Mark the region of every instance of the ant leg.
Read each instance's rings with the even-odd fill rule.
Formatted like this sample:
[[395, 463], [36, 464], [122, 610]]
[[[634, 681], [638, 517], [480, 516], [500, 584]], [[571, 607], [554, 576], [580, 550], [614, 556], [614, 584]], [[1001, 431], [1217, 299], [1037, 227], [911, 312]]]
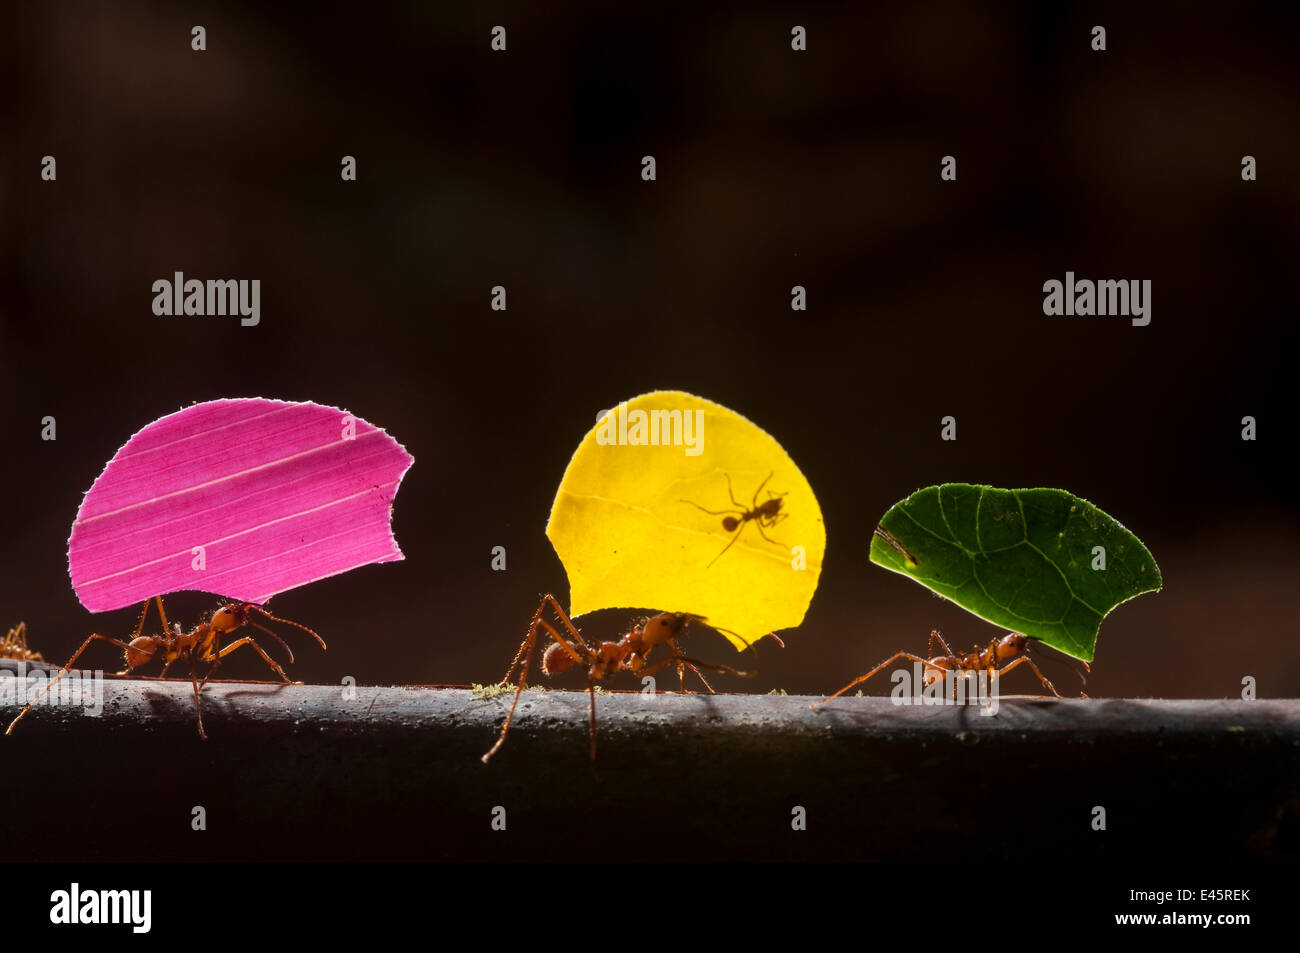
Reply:
[[[588, 645], [553, 595], [547, 594], [543, 598], [529, 625], [530, 634], [539, 626], [543, 628], [560, 644], [575, 663], [582, 664], [586, 661], [577, 646], [589, 651]], [[543, 612], [548, 604], [565, 627], [576, 644], [572, 644], [554, 627], [543, 618]], [[511, 679], [528, 643], [527, 635], [508, 671], [499, 684], [507, 684]]]
[[590, 760], [594, 762], [596, 758], [596, 738], [597, 734], [595, 684], [588, 670], [589, 714], [589, 752]]
[[541, 615], [548, 600], [554, 601], [552, 596], [546, 595], [534, 615], [524, 640], [507, 674], [501, 684], [508, 682], [517, 665], [520, 666], [520, 676], [517, 689], [501, 733], [496, 742], [489, 751], [482, 756], [481, 760], [485, 765], [504, 743], [520, 697], [526, 683], [537, 639], [537, 633], [543, 622]]
[[163, 667], [158, 676], [160, 679], [165, 677], [167, 672], [175, 660], [174, 658], [168, 660], [164, 663]]
[[809, 707], [813, 708], [826, 703], [869, 679], [876, 674], [887, 667], [900, 658], [906, 658], [922, 664], [924, 666], [929, 666], [928, 661], [908, 652], [898, 652], [865, 674], [856, 679], [833, 694], [819, 701], [811, 703]]
[[1023, 663], [1028, 664], [1037, 676], [1042, 684], [1058, 698], [1063, 698], [1053, 685], [1041, 672], [1032, 660], [1026, 656], [1022, 656], [996, 672], [999, 677], [1005, 674], [1019, 665]]
[[640, 674], [645, 675], [651, 675], [660, 671], [668, 665], [679, 661], [693, 668], [701, 668], [720, 673], [741, 677], [751, 677], [756, 673], [737, 670], [728, 666], [700, 661], [684, 655], [672, 655], [660, 660], [648, 669], [643, 669]]
[[[133, 639], [139, 639], [143, 634], [144, 628], [148, 613], [149, 606], [151, 601], [156, 602], [163, 626], [162, 635], [166, 637], [171, 634], [169, 628], [167, 618], [163, 609], [161, 596], [155, 596], [152, 600], [148, 599], [144, 601], [141, 613]], [[124, 672], [117, 674], [126, 674]]]
[[[166, 636], [170, 634], [170, 626], [164, 610], [161, 596], [156, 596], [155, 600], [162, 623], [163, 630], [162, 634]], [[142, 614], [140, 630], [137, 631], [137, 638], [140, 634], [143, 627], [144, 615]], [[146, 600], [145, 607], [147, 613], [148, 603]]]
[[[147, 617], [150, 600], [146, 599], [143, 605], [141, 615], [132, 640], [141, 638]], [[163, 608], [161, 596], [155, 596], [152, 601], [156, 601], [163, 626], [162, 635], [164, 639], [169, 636], [168, 622]], [[168, 660], [157, 677], [163, 678], [172, 662]], [[132, 667], [128, 665], [116, 674], [121, 675], [126, 675], [130, 673]]]
[[[146, 599], [143, 604], [140, 617], [133, 638], [139, 638], [143, 633], [144, 626], [148, 613], [151, 600]], [[164, 625], [163, 635], [166, 636], [168, 634]]]
[[29, 651], [26, 634], [25, 622], [20, 622], [16, 630], [18, 638], [20, 642], [22, 655], [34, 661], [43, 661], [41, 654]]
[[695, 664], [691, 663], [683, 654], [675, 639], [668, 639], [668, 646], [673, 654], [672, 658], [676, 661], [676, 669], [683, 693], [690, 693], [686, 688], [684, 676], [684, 671], [687, 667], [693, 672], [710, 694], [717, 694]]
[[683, 691], [685, 691], [684, 679], [682, 669], [683, 664], [693, 672], [710, 694], [716, 693], [697, 665], [684, 656], [674, 639], [669, 639], [669, 646], [674, 655], [679, 656], [677, 664], [679, 678], [682, 682]]
[[755, 491], [752, 502], [752, 509], [757, 509], [758, 505], [757, 498], [774, 474], [774, 471], [770, 471], [768, 475], [758, 486]]
[[[552, 594], [545, 594], [533, 616], [527, 633], [505, 677], [500, 684], [508, 683], [516, 668], [520, 665], [520, 677], [511, 707], [497, 742], [481, 759], [485, 765], [504, 743], [521, 695], [526, 683], [536, 645], [538, 630], [544, 628], [578, 664], [588, 661], [578, 648], [590, 653], [589, 647], [562, 607]], [[576, 644], [572, 644], [553, 626], [543, 618], [543, 613], [548, 604]], [[594, 726], [594, 685], [591, 689], [592, 718]], [[592, 742], [594, 752], [594, 734]]]
[[[641, 677], [652, 677], [677, 660], [677, 657], [671, 655], [657, 661], [651, 665], [638, 670], [637, 675]], [[684, 682], [683, 684], [683, 691], [685, 691]]]
[[743, 509], [726, 509], [715, 511], [707, 509], [691, 500], [681, 499], [680, 502], [687, 503], [696, 507], [702, 511], [710, 515], [721, 515], [737, 513], [743, 516], [745, 512]]
[[284, 682], [293, 684], [292, 680], [286, 675], [282, 669], [254, 640], [251, 636], [245, 636], [216, 652], [214, 660], [214, 667], [206, 677], [210, 678], [212, 673], [215, 669], [215, 664], [228, 655], [244, 645], [250, 645], [281, 678]]
[[[583, 664], [587, 661], [579, 652], [577, 648], [569, 643], [561, 634], [558, 630], [545, 620], [541, 619], [538, 624], [546, 630], [577, 664]], [[586, 648], [585, 641], [581, 645]]]
[[42, 653], [30, 651], [27, 641], [25, 622], [20, 621], [16, 627], [12, 629], [6, 638], [4, 644], [13, 647], [17, 652], [16, 658], [32, 661], [44, 661]]
[[[934, 645], [936, 639], [940, 644], [947, 658], [957, 662], [957, 657], [938, 629], [932, 629], [927, 645], [927, 656], [935, 658]], [[946, 668], [939, 666], [931, 666], [927, 662], [926, 669], [926, 676], [932, 670], [942, 673], [942, 677], [945, 682], [945, 699], [946, 697], [947, 683], [950, 673], [958, 673], [964, 670], [960, 668]], [[953, 674], [953, 698], [955, 703], [958, 699], [959, 689], [956, 683], [957, 674]]]
[[735, 543], [743, 531], [746, 524], [742, 522], [739, 528], [728, 543], [718, 555], [706, 565], [706, 569], [711, 567]]
[[983, 703], [986, 705], [991, 704], [991, 699], [994, 682], [997, 676], [996, 641], [991, 641], [989, 648], [988, 663], [986, 679], [986, 692], [989, 697]]
[[222, 652], [221, 637], [220, 633], [213, 632], [214, 648], [210, 649], [203, 658], [204, 661], [210, 661], [211, 665], [207, 673], [200, 684], [200, 691], [205, 685], [211, 679], [221, 665], [222, 659]]
[[546, 604], [547, 596], [544, 596], [538, 608], [530, 621], [527, 633], [510, 665], [506, 674], [498, 684], [505, 684], [510, 682], [517, 667], [520, 663], [529, 644], [530, 637], [534, 632]]
[[[684, 664], [695, 674], [709, 694], [717, 694], [700, 670], [696, 663], [686, 660]], [[753, 673], [737, 673], [744, 677]]]
[[201, 687], [197, 680], [197, 674], [195, 670], [192, 658], [190, 660], [190, 675], [195, 697], [197, 717], [197, 724], [199, 736], [203, 740], [208, 740], [203, 726], [200, 693]]
[[246, 624], [256, 628], [269, 635], [279, 643], [285, 650], [287, 654], [289, 664], [293, 664], [295, 660], [292, 650], [283, 639], [271, 630], [255, 622], [250, 621], [246, 621]]
[[[997, 672], [997, 647], [999, 640], [992, 639], [982, 654], [976, 648], [974, 659], [977, 668], [981, 668], [985, 671], [987, 684], [990, 690]], [[981, 656], [984, 660], [984, 664], [980, 667], [979, 663]], [[972, 675], [976, 674], [976, 668], [971, 669]], [[978, 680], [976, 692], [978, 698]]]
[[[693, 694], [686, 686], [685, 679], [686, 664], [679, 658], [673, 658], [680, 655], [680, 650], [674, 639], [669, 639], [667, 644], [672, 654], [667, 661], [671, 662], [675, 662], [675, 670], [679, 680], [680, 689], [683, 694]], [[656, 671], [662, 669], [657, 667]], [[707, 682], [705, 683], [707, 689]]]
[[50, 692], [54, 685], [70, 672], [72, 666], [80, 656], [94, 641], [99, 640], [108, 642], [122, 648], [125, 652], [129, 650], [129, 645], [117, 639], [98, 634], [92, 634], [73, 655], [55, 678], [50, 681], [46, 686], [20, 713], [10, 724], [4, 734], [8, 735], [13, 733], [14, 728], [39, 700]]
[[728, 488], [729, 496], [735, 506], [743, 512], [745, 512], [743, 505], [735, 498], [731, 480], [729, 473], [724, 471], [724, 476], [726, 480]]
[[[763, 539], [772, 544], [784, 547], [784, 544], [772, 539], [765, 534], [763, 530], [763, 524], [761, 519], [755, 519], [754, 523], [760, 535]], [[769, 522], [769, 528], [775, 524], [775, 522]]]

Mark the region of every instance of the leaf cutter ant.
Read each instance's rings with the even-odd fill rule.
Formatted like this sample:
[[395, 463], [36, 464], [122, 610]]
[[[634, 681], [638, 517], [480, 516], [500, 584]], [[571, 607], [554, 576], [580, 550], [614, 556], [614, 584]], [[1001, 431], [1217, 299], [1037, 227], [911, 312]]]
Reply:
[[[519, 666], [520, 674], [513, 701], [498, 740], [481, 759], [486, 764], [505, 742], [520, 696], [525, 687], [540, 631], [544, 630], [553, 640], [542, 656], [542, 672], [547, 675], [560, 673], [579, 665], [586, 667], [590, 711], [589, 734], [591, 761], [596, 757], [595, 683], [616, 672], [632, 672], [646, 678], [674, 664], [685, 693], [685, 669], [693, 671], [710, 694], [714, 691], [701, 672], [701, 668], [742, 677], [751, 677], [754, 673], [739, 671], [727, 666], [702, 662], [685, 656], [676, 641], [691, 622], [705, 622], [704, 617], [686, 613], [664, 612], [635, 623], [618, 641], [590, 642], [583, 637], [553, 595], [545, 594], [532, 618], [527, 633], [508, 671], [499, 684], [507, 686]], [[649, 663], [649, 655], [662, 643], [672, 654]], [[563, 633], [544, 618], [548, 606], [562, 625]]]
[[[206, 740], [202, 719], [200, 694], [207, 681], [214, 675], [227, 655], [246, 645], [251, 646], [284, 682], [292, 682], [281, 668], [251, 636], [246, 635], [224, 646], [221, 640], [245, 626], [256, 628], [269, 635], [285, 649], [290, 665], [295, 660], [292, 651], [280, 636], [251, 618], [254, 613], [268, 620], [294, 626], [308, 633], [325, 649], [326, 645], [319, 635], [306, 626], [274, 616], [262, 606], [251, 603], [228, 603], [218, 608], [207, 621], [201, 623], [186, 633], [178, 623], [169, 627], [161, 597], [154, 597], [163, 626], [163, 635], [144, 635], [143, 630], [148, 613], [149, 599], [145, 602], [135, 634], [129, 643], [97, 633], [91, 635], [72, 656], [59, 673], [23, 710], [8, 727], [6, 735], [11, 734], [17, 724], [45, 694], [68, 673], [81, 654], [96, 640], [108, 642], [122, 649], [126, 668], [120, 674], [124, 675], [158, 658], [164, 662], [158, 678], [163, 677], [174, 662], [182, 660], [188, 663], [196, 704], [198, 734]], [[211, 667], [200, 682], [197, 677], [196, 663], [210, 663]]]
[[699, 504], [684, 498], [680, 501], [695, 506], [707, 514], [724, 516], [722, 523], [724, 530], [734, 534], [723, 550], [708, 563], [706, 568], [710, 568], [736, 541], [743, 531], [746, 524], [752, 521], [763, 539], [776, 545], [782, 545], [766, 535], [764, 528], [770, 529], [785, 519], [789, 514], [782, 511], [784, 493], [778, 494], [768, 490], [768, 498], [760, 504], [757, 498], [774, 474], [773, 470], [756, 488], [751, 505], [748, 510], [735, 498], [729, 474], [725, 473], [729, 495], [735, 508], [712, 511]]
[[17, 626], [10, 629], [5, 637], [0, 642], [0, 658], [14, 659], [32, 661], [44, 661], [41, 653], [32, 651], [27, 646], [25, 622], [19, 622]]
[[[924, 665], [924, 684], [928, 686], [945, 679], [950, 672], [958, 673], [958, 677], [970, 678], [982, 671], [987, 672], [990, 685], [997, 678], [1021, 664], [1028, 664], [1044, 686], [1059, 699], [1063, 697], [1043, 674], [1028, 654], [1031, 638], [1014, 632], [992, 641], [983, 650], [977, 646], [970, 652], [954, 652], [937, 630], [932, 630], [927, 651], [928, 660], [904, 651], [900, 651], [828, 697], [809, 705], [815, 707], [824, 704], [866, 681], [899, 659], [905, 658]], [[934, 644], [937, 639], [946, 655], [934, 655]], [[1090, 670], [1087, 663], [1080, 662], [1085, 672]], [[954, 680], [954, 695], [957, 687]]]

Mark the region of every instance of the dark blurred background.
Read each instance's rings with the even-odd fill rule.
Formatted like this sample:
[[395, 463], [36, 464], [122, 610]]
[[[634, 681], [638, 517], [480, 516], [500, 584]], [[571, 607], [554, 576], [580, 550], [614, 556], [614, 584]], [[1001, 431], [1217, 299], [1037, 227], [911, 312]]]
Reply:
[[[328, 654], [302, 642], [296, 677], [319, 682], [465, 683], [501, 677], [542, 591], [568, 592], [543, 526], [567, 459], [599, 409], [652, 388], [682, 388], [735, 408], [781, 440], [818, 492], [829, 532], [824, 574], [804, 626], [761, 653], [761, 678], [725, 688], [826, 693], [898, 649], [921, 650], [932, 626], [963, 646], [992, 637], [991, 627], [867, 560], [872, 527], [888, 507], [920, 486], [949, 481], [1066, 488], [1101, 506], [1144, 539], [1164, 572], [1165, 590], [1120, 607], [1101, 627], [1092, 694], [1236, 697], [1244, 673], [1257, 676], [1261, 696], [1295, 695], [1300, 678], [1297, 632], [1300, 509], [1293, 484], [1294, 256], [1300, 234], [1297, 7], [1247, 5], [899, 4], [656, 4], [650, 13], [603, 4], [258, 5], [249, 9], [163, 3], [14, 5], [4, 11], [0, 154], [0, 379], [5, 447], [0, 623], [28, 622], [34, 646], [58, 663], [91, 631], [129, 633], [136, 609], [92, 617], [78, 603], [66, 575], [66, 539], [81, 498], [107, 461], [138, 428], [195, 400], [256, 395], [339, 405], [388, 430], [416, 456], [394, 507], [405, 562], [363, 569], [278, 596], [274, 609], [321, 632]], [[1081, 277], [1152, 279], [1153, 322], [1042, 316], [1042, 283], [1070, 269]], [[262, 322], [152, 315], [152, 281], [173, 274], [262, 280]], [[192, 623], [217, 600], [192, 594], [171, 599], [172, 617]], [[629, 614], [602, 611], [583, 624], [591, 637], [614, 637]], [[718, 636], [695, 633], [691, 653], [728, 662], [734, 651]], [[252, 655], [226, 666], [229, 677], [266, 674]], [[939, 181], [940, 156], [957, 156], [958, 181]], [[808, 312], [790, 311], [791, 285], [808, 287]], [[791, 25], [807, 27], [809, 52], [790, 51]], [[508, 27], [508, 53], [488, 49], [493, 25]], [[489, 310], [490, 287], [507, 286], [509, 311]], [[341, 156], [357, 157], [359, 181], [339, 181]], [[489, 570], [492, 546], [508, 547], [508, 572]], [[657, 157], [658, 182], [640, 181], [642, 155]], [[941, 416], [957, 417], [958, 441], [939, 440]], [[1108, 51], [1090, 51], [1092, 25], [1108, 28]], [[1256, 156], [1260, 180], [1242, 183], [1240, 160]], [[1258, 442], [1239, 439], [1245, 414], [1258, 418]], [[44, 154], [57, 157], [57, 182], [39, 179]], [[207, 28], [207, 52], [190, 50], [192, 25]], [[57, 418], [57, 442], [39, 439], [43, 416]], [[1005, 690], [1038, 690], [1023, 672]]]

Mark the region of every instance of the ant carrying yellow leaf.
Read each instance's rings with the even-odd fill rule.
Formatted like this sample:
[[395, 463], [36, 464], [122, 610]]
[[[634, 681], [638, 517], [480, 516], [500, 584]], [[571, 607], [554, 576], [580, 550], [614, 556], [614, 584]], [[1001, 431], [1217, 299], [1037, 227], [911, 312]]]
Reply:
[[[7, 736], [37, 702], [67, 675], [78, 658], [95, 640], [107, 642], [123, 649], [125, 668], [120, 674], [124, 675], [159, 658], [164, 664], [158, 677], [163, 677], [174, 662], [181, 660], [188, 664], [195, 697], [198, 733], [205, 740], [200, 698], [202, 689], [216, 672], [225, 657], [243, 646], [251, 646], [285, 683], [292, 682], [280, 667], [248, 634], [223, 647], [222, 639], [247, 626], [258, 629], [275, 639], [286, 651], [290, 664], [294, 661], [292, 650], [277, 634], [252, 619], [254, 613], [268, 620], [293, 626], [307, 632], [325, 649], [325, 642], [309, 627], [272, 615], [263, 606], [251, 603], [228, 603], [218, 608], [209, 619], [185, 633], [179, 625], [169, 626], [161, 597], [154, 597], [163, 626], [163, 635], [143, 635], [150, 601], [145, 601], [135, 634], [129, 643], [97, 633], [90, 636], [71, 657], [58, 674], [16, 717], [5, 732]], [[202, 680], [197, 679], [197, 663], [207, 663], [211, 666]]]
[[[579, 666], [585, 667], [588, 685], [590, 720], [589, 728], [590, 758], [596, 760], [596, 731], [595, 684], [616, 672], [630, 672], [644, 677], [656, 674], [670, 665], [675, 665], [682, 689], [686, 693], [685, 670], [693, 671], [710, 694], [714, 690], [699, 669], [750, 678], [753, 674], [722, 665], [701, 662], [683, 654], [676, 641], [691, 622], [707, 623], [703, 617], [683, 612], [663, 612], [634, 624], [619, 640], [591, 643], [582, 635], [553, 595], [546, 594], [532, 617], [526, 636], [500, 685], [508, 685], [518, 667], [520, 674], [514, 697], [498, 740], [481, 759], [486, 764], [504, 744], [520, 697], [525, 687], [540, 633], [544, 630], [553, 641], [543, 653], [542, 670], [545, 675], [557, 674]], [[651, 662], [650, 655], [662, 644], [671, 654]], [[561, 627], [553, 626], [544, 616], [549, 607]]]

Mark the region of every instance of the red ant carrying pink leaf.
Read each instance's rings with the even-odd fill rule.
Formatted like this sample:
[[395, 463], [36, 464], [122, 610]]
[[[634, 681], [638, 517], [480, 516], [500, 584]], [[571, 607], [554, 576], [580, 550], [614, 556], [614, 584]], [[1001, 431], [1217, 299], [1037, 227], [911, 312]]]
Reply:
[[[61, 679], [93, 641], [106, 641], [122, 649], [127, 672], [158, 659], [165, 672], [176, 660], [188, 663], [198, 705], [201, 688], [230, 653], [245, 645], [253, 648], [284, 682], [289, 678], [251, 636], [232, 637], [245, 628], [256, 628], [278, 642], [293, 662], [288, 644], [258, 620], [292, 625], [309, 632], [324, 649], [326, 643], [311, 629], [272, 615], [263, 605], [275, 594], [361, 566], [403, 559], [391, 529], [391, 503], [414, 458], [385, 431], [341, 409], [317, 404], [256, 398], [218, 400], [196, 404], [146, 425], [117, 452], [82, 500], [69, 541], [69, 574], [80, 601], [91, 612], [104, 612], [142, 601], [145, 607], [133, 638], [126, 642], [96, 633], [86, 640], [60, 672]], [[160, 596], [183, 590], [211, 591], [231, 600], [190, 631], [168, 624]], [[145, 634], [149, 601], [156, 601], [163, 634]], [[199, 662], [210, 666], [201, 682], [195, 668]], [[9, 732], [31, 708], [30, 703], [10, 726]]]

